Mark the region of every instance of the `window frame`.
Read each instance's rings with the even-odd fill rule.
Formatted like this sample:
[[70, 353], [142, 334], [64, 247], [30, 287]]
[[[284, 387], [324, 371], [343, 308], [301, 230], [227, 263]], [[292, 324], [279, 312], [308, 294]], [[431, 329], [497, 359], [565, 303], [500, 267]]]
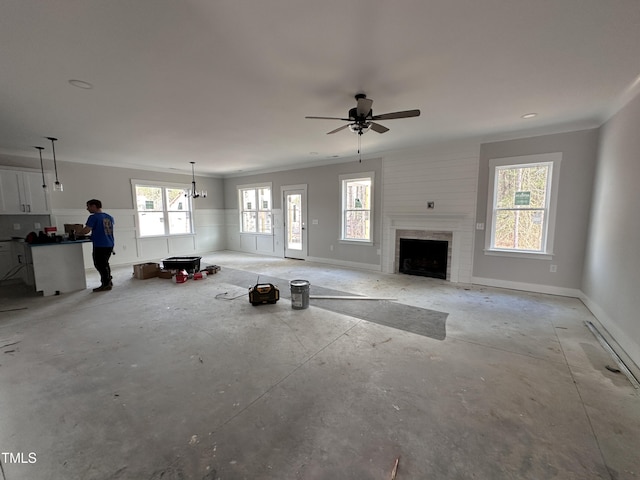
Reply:
[[[131, 179], [131, 184], [135, 215], [136, 238], [141, 239], [186, 236], [195, 236], [194, 213], [192, 198], [186, 194], [191, 186], [190, 184], [183, 184], [179, 183], [137, 179]], [[140, 214], [146, 210], [138, 210], [137, 191], [137, 187], [161, 188], [162, 192], [163, 203], [162, 210], [151, 210], [154, 212], [162, 212], [164, 230], [164, 234], [154, 234], [144, 235], [141, 230], [140, 218]], [[166, 189], [182, 190], [185, 194], [185, 200], [187, 208], [183, 212], [188, 212], [189, 218], [189, 232], [175, 233], [169, 233], [170, 223], [169, 213], [178, 211], [176, 210], [169, 210], [166, 199]]]
[[[374, 215], [375, 197], [375, 171], [361, 172], [349, 174], [344, 174], [339, 176], [340, 194], [341, 198], [340, 203], [340, 235], [339, 242], [345, 244], [353, 244], [370, 246], [374, 245], [374, 231], [375, 219]], [[369, 180], [371, 184], [370, 189], [369, 224], [369, 239], [358, 239], [346, 238], [346, 215], [347, 191], [346, 187], [348, 182], [358, 180]]]
[[[275, 230], [273, 220], [273, 187], [272, 182], [262, 182], [264, 183], [259, 183], [240, 185], [236, 185], [238, 200], [239, 224], [239, 232], [242, 234], [269, 236], [273, 236]], [[256, 232], [244, 231], [244, 225], [243, 218], [245, 212], [256, 212], [256, 219], [261, 212], [266, 213], [271, 219], [270, 225], [271, 227], [271, 232], [258, 232], [257, 228], [259, 224], [256, 220]], [[244, 210], [243, 192], [249, 190], [255, 190], [254, 199], [258, 208], [249, 210]], [[259, 189], [269, 189], [269, 209], [260, 208], [259, 201]]]
[[[489, 176], [487, 202], [486, 224], [489, 230], [485, 236], [485, 245], [484, 254], [489, 255], [543, 259], [552, 259], [554, 254], [554, 244], [557, 204], [559, 185], [560, 167], [563, 153], [555, 152], [553, 153], [529, 155], [514, 157], [495, 158], [489, 161]], [[546, 199], [544, 210], [544, 223], [542, 235], [542, 249], [539, 251], [519, 249], [508, 249], [495, 247], [496, 221], [497, 216], [496, 197], [497, 192], [498, 172], [501, 168], [525, 168], [545, 164], [550, 166], [547, 181]]]

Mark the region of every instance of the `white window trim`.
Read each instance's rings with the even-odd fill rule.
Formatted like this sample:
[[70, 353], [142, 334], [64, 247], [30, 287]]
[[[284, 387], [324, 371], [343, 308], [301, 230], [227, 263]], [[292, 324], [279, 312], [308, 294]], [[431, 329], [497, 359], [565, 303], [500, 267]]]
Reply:
[[[136, 235], [136, 239], [164, 238], [169, 237], [180, 237], [195, 236], [194, 212], [193, 203], [190, 197], [187, 197], [189, 206], [191, 229], [191, 233], [179, 233], [175, 234], [167, 233], [159, 235], [141, 235], [139, 220], [139, 214], [137, 202], [136, 186], [151, 187], [160, 187], [178, 189], [182, 189], [186, 192], [191, 188], [191, 184], [187, 184], [149, 180], [135, 179], [131, 179], [131, 188], [135, 214], [134, 217]], [[166, 219], [167, 210], [163, 207], [163, 211]]]
[[[487, 205], [486, 224], [489, 230], [485, 236], [485, 245], [484, 254], [488, 255], [521, 258], [530, 258], [544, 260], [553, 259], [557, 203], [559, 187], [560, 166], [562, 158], [562, 152], [499, 158], [489, 160], [489, 186], [487, 198]], [[544, 251], [509, 250], [492, 248], [495, 233], [494, 224], [494, 207], [496, 184], [496, 167], [509, 166], [517, 166], [543, 163], [551, 163], [551, 184], [548, 193], [549, 203], [546, 233], [544, 241]]]
[[[372, 246], [374, 245], [374, 219], [375, 191], [375, 171], [370, 171], [368, 172], [360, 172], [356, 173], [339, 175], [339, 189], [341, 198], [340, 203], [340, 237], [337, 241], [341, 244]], [[371, 179], [371, 197], [370, 220], [370, 232], [371, 237], [369, 240], [347, 239], [344, 234], [345, 227], [344, 222], [344, 215], [346, 194], [344, 190], [344, 180], [353, 180], [355, 179]]]
[[[273, 212], [274, 208], [273, 201], [273, 182], [263, 182], [262, 183], [246, 184], [236, 186], [237, 191], [238, 205], [239, 233], [243, 235], [275, 236], [274, 235], [275, 230], [273, 220]], [[245, 189], [258, 189], [260, 188], [269, 188], [270, 192], [270, 210], [272, 231], [270, 233], [252, 232], [247, 232], [243, 231], [243, 220], [242, 216], [243, 210], [243, 204], [241, 192]], [[265, 211], [259, 209], [255, 211]]]

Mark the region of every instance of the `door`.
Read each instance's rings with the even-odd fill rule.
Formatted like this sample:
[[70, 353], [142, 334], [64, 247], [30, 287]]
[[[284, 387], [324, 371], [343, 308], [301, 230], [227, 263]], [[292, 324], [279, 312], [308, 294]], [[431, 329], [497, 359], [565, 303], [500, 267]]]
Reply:
[[285, 246], [284, 253], [285, 258], [304, 259], [307, 257], [306, 220], [306, 185], [301, 186], [296, 186], [282, 187], [283, 195], [283, 205], [284, 227], [285, 230], [284, 239]]

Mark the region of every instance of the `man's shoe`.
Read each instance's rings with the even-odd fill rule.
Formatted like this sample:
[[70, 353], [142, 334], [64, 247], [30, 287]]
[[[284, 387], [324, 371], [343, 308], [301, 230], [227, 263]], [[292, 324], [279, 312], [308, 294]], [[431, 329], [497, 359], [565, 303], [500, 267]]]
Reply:
[[110, 285], [105, 285], [93, 289], [93, 292], [97, 292], [108, 291], [112, 289], [112, 286]]

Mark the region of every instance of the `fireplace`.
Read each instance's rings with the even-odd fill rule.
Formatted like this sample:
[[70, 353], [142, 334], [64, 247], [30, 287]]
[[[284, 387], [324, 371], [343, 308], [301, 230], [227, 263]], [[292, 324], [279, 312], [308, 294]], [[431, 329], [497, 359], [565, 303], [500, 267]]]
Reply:
[[385, 273], [400, 273], [400, 262], [399, 258], [400, 244], [400, 239], [442, 240], [448, 242], [448, 247], [446, 280], [454, 283], [461, 282], [470, 283], [471, 277], [473, 233], [475, 218], [469, 218], [462, 214], [447, 213], [437, 214], [400, 214], [388, 215], [384, 217], [383, 234], [383, 241], [382, 268]]
[[449, 242], [444, 240], [432, 240], [400, 238], [399, 259], [398, 267], [400, 273], [446, 279], [447, 277], [447, 267], [449, 248]]

